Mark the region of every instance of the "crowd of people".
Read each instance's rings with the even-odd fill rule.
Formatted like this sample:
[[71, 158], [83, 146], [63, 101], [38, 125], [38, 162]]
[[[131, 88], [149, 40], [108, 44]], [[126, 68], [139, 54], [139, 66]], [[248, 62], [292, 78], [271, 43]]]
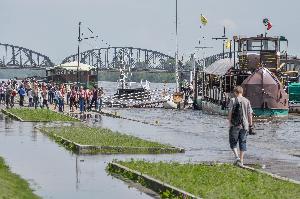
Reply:
[[69, 105], [70, 112], [74, 112], [74, 111], [79, 109], [80, 113], [94, 109], [100, 111], [102, 106], [102, 98], [104, 94], [103, 87], [99, 88], [95, 86], [90, 89], [86, 87], [81, 86], [77, 86], [77, 83], [71, 84], [57, 84], [53, 82], [47, 83], [43, 82], [39, 82], [34, 79], [27, 79], [20, 81], [12, 80], [2, 81], [0, 84], [0, 104], [4, 104], [7, 108], [11, 108], [15, 106], [16, 98], [20, 99], [19, 100], [19, 106], [23, 107], [27, 101], [26, 106], [30, 107], [39, 108], [37, 107], [50, 109], [49, 105], [53, 105], [53, 109], [61, 112], [65, 112], [65, 105]]

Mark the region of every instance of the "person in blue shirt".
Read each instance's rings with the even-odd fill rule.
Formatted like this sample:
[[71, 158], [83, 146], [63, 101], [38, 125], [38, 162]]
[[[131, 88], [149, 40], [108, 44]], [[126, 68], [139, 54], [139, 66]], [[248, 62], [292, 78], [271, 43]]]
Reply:
[[25, 89], [23, 85], [21, 85], [18, 91], [18, 93], [20, 97], [19, 105], [23, 107], [24, 105], [24, 98], [26, 94], [26, 93]]

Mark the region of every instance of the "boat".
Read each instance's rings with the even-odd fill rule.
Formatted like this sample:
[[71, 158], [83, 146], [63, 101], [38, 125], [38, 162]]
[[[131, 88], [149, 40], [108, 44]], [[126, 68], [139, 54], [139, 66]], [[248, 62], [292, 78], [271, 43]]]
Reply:
[[120, 66], [120, 77], [118, 81], [117, 91], [114, 95], [114, 99], [117, 100], [134, 100], [139, 101], [150, 100], [151, 98], [150, 86], [150, 82], [146, 80], [144, 85], [142, 79], [140, 83], [138, 86], [136, 82], [128, 82], [127, 80], [129, 76], [130, 74], [131, 76], [131, 68], [124, 63], [123, 62]]
[[244, 87], [245, 91], [244, 95], [249, 99], [254, 111], [255, 117], [278, 117], [287, 116], [289, 111], [289, 97], [286, 91], [286, 84], [292, 79], [288, 74], [292, 71], [287, 71], [285, 66], [287, 65], [286, 54], [281, 54], [281, 50], [282, 42], [287, 42], [286, 38], [278, 37], [268, 37], [264, 35], [259, 35], [255, 37], [233, 37], [234, 50], [237, 45], [237, 52], [230, 53], [230, 58], [221, 59], [211, 64], [201, 72], [201, 85], [197, 85], [202, 88], [201, 106], [203, 111], [224, 115], [228, 115], [228, 107], [230, 99], [234, 96], [233, 92], [234, 86], [240, 86]]
[[163, 107], [166, 109], [181, 109], [179, 108], [184, 107], [183, 100], [183, 93], [179, 92], [174, 92], [173, 94], [169, 96], [167, 100], [164, 102]]
[[289, 112], [292, 113], [300, 113], [300, 84], [299, 82], [295, 82], [290, 84], [289, 84], [288, 88], [289, 100]]

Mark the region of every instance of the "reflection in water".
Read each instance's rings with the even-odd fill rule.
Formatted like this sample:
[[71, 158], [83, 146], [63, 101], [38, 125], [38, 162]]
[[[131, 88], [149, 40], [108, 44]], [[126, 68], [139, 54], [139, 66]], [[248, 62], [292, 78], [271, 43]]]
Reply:
[[[91, 199], [96, 198], [124, 198], [124, 196], [134, 199], [145, 198], [151, 198], [151, 197], [133, 188], [129, 188], [124, 182], [107, 175], [105, 170], [107, 163], [117, 156], [102, 155], [88, 156], [75, 155], [65, 149], [38, 131], [33, 128], [35, 124], [28, 122], [23, 123], [9, 119], [0, 114], [0, 127], [5, 126], [5, 128], [0, 128], [0, 156], [4, 158], [12, 171], [20, 175], [25, 179], [29, 180], [30, 184], [37, 194], [45, 198], [69, 198], [76, 199], [87, 198]], [[120, 155], [120, 159], [125, 159], [129, 156]]]
[[[4, 117], [3, 116], [5, 115], [2, 114], [2, 117], [0, 119], [3, 120], [3, 117], [4, 119], [5, 129], [11, 129], [12, 121], [12, 119], [8, 117]], [[7, 133], [8, 133], [8, 131], [4, 131]]]
[[75, 161], [76, 175], [76, 189], [78, 192], [80, 180], [79, 179], [79, 171], [78, 160], [78, 156], [76, 155]]

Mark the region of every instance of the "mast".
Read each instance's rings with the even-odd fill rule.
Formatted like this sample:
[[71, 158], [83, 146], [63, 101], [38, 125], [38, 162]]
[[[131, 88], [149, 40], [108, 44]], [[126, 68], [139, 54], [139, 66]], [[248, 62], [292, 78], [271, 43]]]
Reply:
[[176, 83], [176, 92], [179, 91], [179, 76], [178, 72], [179, 74], [178, 69], [178, 0], [176, 0], [176, 46], [175, 61], [175, 67]]
[[78, 50], [77, 54], [78, 58], [77, 71], [77, 86], [79, 86], [79, 73], [80, 59], [80, 49], [81, 35], [81, 31], [80, 27], [81, 29], [80, 25], [81, 27], [81, 22], [79, 22], [78, 32], [79, 30], [78, 34], [79, 32], [78, 37], [78, 47], [77, 51]]

